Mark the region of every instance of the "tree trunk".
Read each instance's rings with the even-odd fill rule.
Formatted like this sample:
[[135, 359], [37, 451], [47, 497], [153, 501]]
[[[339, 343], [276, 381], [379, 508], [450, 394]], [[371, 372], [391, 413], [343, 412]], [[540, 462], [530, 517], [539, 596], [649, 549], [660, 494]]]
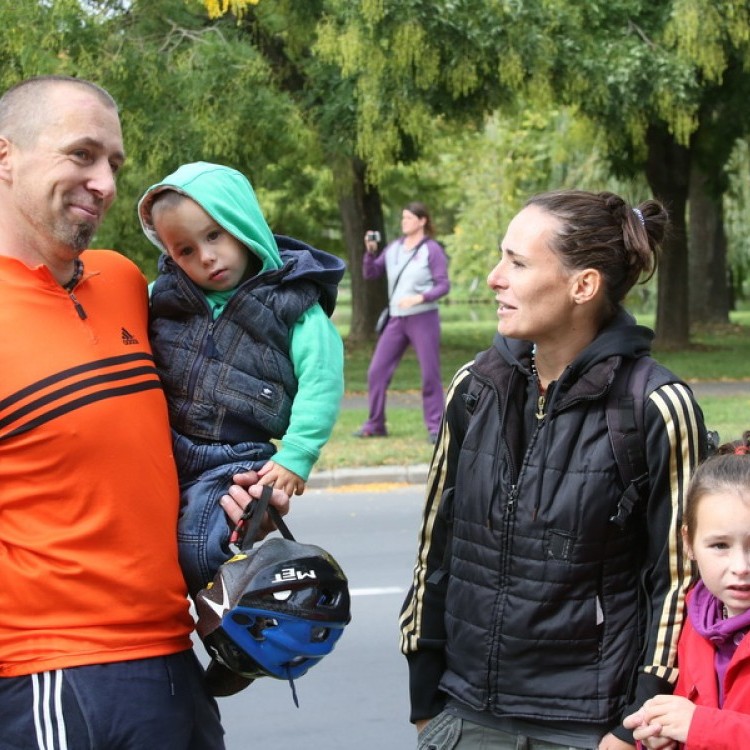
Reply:
[[685, 348], [689, 343], [688, 264], [688, 253], [686, 229], [686, 210], [690, 169], [690, 151], [677, 143], [674, 138], [664, 127], [650, 126], [647, 135], [647, 154], [646, 175], [654, 196], [666, 205], [670, 218], [670, 227], [664, 243], [658, 271], [658, 290], [654, 346], [668, 348]]
[[724, 227], [722, 197], [716, 194], [712, 187], [717, 182], [715, 176], [707, 174], [701, 166], [694, 161], [691, 170], [689, 185], [689, 306], [691, 325], [703, 323], [729, 323], [730, 297], [726, 259], [727, 242]]
[[378, 230], [384, 244], [385, 238], [381, 199], [378, 189], [367, 184], [365, 164], [355, 157], [340, 162], [336, 169], [336, 181], [339, 186], [339, 207], [349, 260], [348, 267], [351, 285], [351, 320], [348, 341], [355, 344], [375, 339], [374, 327], [380, 312], [387, 303], [387, 290], [385, 277], [376, 281], [365, 281], [362, 276], [362, 267], [364, 251], [364, 235], [367, 230]]

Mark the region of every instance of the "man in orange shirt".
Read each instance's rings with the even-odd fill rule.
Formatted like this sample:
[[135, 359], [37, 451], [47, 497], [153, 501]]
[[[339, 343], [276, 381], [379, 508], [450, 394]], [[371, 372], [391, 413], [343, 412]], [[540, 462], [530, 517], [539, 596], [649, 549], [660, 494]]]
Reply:
[[[193, 623], [177, 558], [176, 528], [179, 498], [166, 406], [148, 344], [146, 280], [134, 264], [114, 251], [85, 249], [116, 195], [115, 175], [125, 159], [117, 105], [106, 91], [85, 80], [45, 75], [13, 86], [0, 99], [0, 417], [0, 728], [0, 749], [24, 748], [216, 750], [225, 747], [218, 709], [208, 692], [190, 640]], [[245, 505], [260, 494], [255, 473], [241, 475], [222, 501], [230, 520], [237, 522]], [[272, 503], [285, 513], [289, 498], [276, 490]]]

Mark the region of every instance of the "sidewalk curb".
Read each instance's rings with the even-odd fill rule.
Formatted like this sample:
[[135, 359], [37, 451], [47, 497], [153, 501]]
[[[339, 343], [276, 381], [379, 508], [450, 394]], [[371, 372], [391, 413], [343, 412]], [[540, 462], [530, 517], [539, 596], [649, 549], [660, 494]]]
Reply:
[[324, 489], [349, 485], [388, 483], [413, 484], [422, 484], [426, 483], [429, 468], [429, 464], [418, 464], [416, 465], [386, 466], [348, 468], [335, 469], [328, 471], [313, 472], [308, 479], [307, 487], [311, 489]]

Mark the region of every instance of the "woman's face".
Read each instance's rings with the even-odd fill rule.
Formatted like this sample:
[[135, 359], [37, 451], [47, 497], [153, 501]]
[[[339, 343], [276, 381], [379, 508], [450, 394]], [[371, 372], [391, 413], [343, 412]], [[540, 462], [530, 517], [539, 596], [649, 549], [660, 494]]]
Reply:
[[559, 220], [539, 207], [532, 205], [524, 208], [511, 221], [501, 245], [502, 258], [488, 275], [487, 283], [494, 292], [498, 307], [498, 332], [505, 336], [539, 342], [545, 338], [557, 341], [571, 331], [571, 313], [575, 306], [573, 299], [574, 273], [565, 269], [559, 258], [548, 245], [560, 227]]
[[413, 234], [424, 228], [426, 221], [426, 217], [419, 217], [405, 209], [402, 212], [401, 224], [402, 234], [408, 236]]

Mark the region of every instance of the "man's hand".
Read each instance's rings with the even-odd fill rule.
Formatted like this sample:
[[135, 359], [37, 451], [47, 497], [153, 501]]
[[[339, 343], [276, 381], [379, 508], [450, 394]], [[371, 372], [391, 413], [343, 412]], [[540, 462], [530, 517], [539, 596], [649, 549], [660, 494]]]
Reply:
[[[260, 498], [263, 487], [260, 483], [258, 473], [253, 471], [233, 475], [234, 484], [230, 486], [226, 494], [220, 499], [220, 503], [230, 520], [235, 524], [239, 522], [247, 506], [256, 499]], [[274, 488], [270, 502], [279, 512], [282, 516], [287, 514], [289, 510], [289, 495], [282, 490]], [[274, 525], [267, 513], [261, 526], [259, 539], [263, 537], [275, 529]]]

